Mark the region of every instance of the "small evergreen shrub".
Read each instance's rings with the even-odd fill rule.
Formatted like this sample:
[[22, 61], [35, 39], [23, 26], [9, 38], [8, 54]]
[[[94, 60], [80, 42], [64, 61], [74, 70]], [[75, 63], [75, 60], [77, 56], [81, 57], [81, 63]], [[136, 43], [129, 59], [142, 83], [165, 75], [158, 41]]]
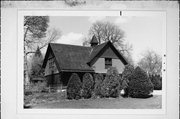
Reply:
[[117, 69], [114, 67], [110, 67], [107, 72], [106, 76], [102, 84], [100, 92], [101, 92], [101, 96], [104, 97], [111, 97], [115, 98], [119, 96], [119, 94], [120, 84], [118, 79], [119, 79], [118, 75], [119, 76]]
[[94, 95], [96, 96], [100, 96], [101, 94], [100, 89], [101, 91], [101, 86], [104, 79], [103, 74], [95, 74], [94, 76], [95, 80], [94, 91]]
[[80, 79], [78, 75], [79, 74], [73, 73], [70, 78], [67, 85], [67, 98], [70, 99], [80, 99], [81, 97], [81, 92], [82, 84]]
[[129, 96], [131, 97], [138, 98], [144, 98], [149, 97], [151, 92], [153, 92], [153, 85], [151, 81], [148, 77], [145, 71], [143, 70], [139, 67], [137, 67], [134, 71], [131, 78], [132, 78], [129, 83], [129, 87], [128, 88], [129, 92]]
[[130, 80], [130, 78], [134, 70], [134, 67], [133, 66], [128, 64], [129, 65], [126, 65], [123, 72], [122, 73], [122, 80], [125, 80], [129, 82]]
[[82, 97], [86, 98], [84, 99], [91, 98], [94, 84], [93, 78], [91, 74], [89, 73], [85, 73], [83, 77], [82, 93]]
[[162, 90], [162, 77], [159, 75], [150, 75], [149, 78], [150, 78], [152, 83], [153, 83], [154, 89], [155, 90]]
[[106, 76], [109, 75], [117, 75], [115, 76], [119, 75], [119, 73], [116, 67], [112, 67], [108, 68], [106, 75]]
[[128, 88], [129, 82], [131, 79], [132, 73], [133, 75], [134, 67], [132, 65], [128, 64], [129, 65], [126, 65], [123, 72], [122, 73], [122, 79], [120, 83], [121, 85], [121, 90], [124, 90], [124, 94], [123, 95], [124, 97], [128, 97]]

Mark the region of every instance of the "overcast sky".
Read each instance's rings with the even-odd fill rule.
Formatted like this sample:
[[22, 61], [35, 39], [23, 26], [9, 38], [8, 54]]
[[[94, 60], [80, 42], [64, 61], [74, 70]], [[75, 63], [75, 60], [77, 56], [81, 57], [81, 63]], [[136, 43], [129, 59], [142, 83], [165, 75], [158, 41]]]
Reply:
[[165, 34], [162, 32], [164, 28], [163, 24], [163, 20], [161, 16], [156, 15], [154, 16], [120, 16], [109, 16], [107, 17], [103, 16], [99, 17], [91, 16], [56, 16], [50, 17], [50, 27], [55, 28], [61, 30], [62, 34], [61, 38], [57, 40], [57, 43], [71, 44], [76, 45], [82, 45], [83, 41], [83, 37], [87, 36], [89, 28], [90, 28], [93, 23], [99, 20], [102, 21], [109, 21], [118, 25], [121, 29], [125, 31], [125, 41], [131, 44], [132, 44], [133, 48], [132, 55], [135, 62], [137, 62], [142, 55], [143, 52], [149, 49], [153, 50], [159, 54], [161, 55], [162, 51], [162, 42]]

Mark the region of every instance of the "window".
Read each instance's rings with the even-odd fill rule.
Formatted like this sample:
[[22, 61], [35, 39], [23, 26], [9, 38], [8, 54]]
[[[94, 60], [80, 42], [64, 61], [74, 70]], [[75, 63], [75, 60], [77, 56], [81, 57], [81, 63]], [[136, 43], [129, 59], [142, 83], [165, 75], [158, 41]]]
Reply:
[[52, 69], [54, 68], [54, 61], [55, 60], [51, 59], [49, 61], [49, 68]]
[[110, 58], [105, 58], [105, 69], [107, 69], [112, 66], [112, 59]]

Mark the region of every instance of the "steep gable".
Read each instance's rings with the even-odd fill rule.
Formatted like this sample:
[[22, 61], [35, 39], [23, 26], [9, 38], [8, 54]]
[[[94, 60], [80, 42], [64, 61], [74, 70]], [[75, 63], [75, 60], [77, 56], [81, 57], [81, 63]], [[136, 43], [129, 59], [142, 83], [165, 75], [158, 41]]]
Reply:
[[[117, 57], [122, 61], [124, 65], [128, 64], [128, 63], [121, 53], [116, 49], [110, 41], [106, 42], [95, 47], [91, 53], [90, 56], [88, 63], [91, 67], [97, 60], [99, 58], [104, 55], [105, 56], [112, 57], [110, 58], [116, 57], [117, 59]], [[109, 54], [107, 53], [112, 53], [113, 50], [113, 54]], [[108, 50], [109, 49], [111, 50]]]
[[[89, 60], [89, 55], [91, 48], [89, 47], [80, 46], [70, 45], [62, 44], [50, 43], [49, 46], [51, 48], [47, 49], [50, 50], [52, 49], [52, 51], [55, 57], [55, 59], [57, 62], [60, 71], [81, 71], [81, 72], [85, 71], [89, 72], [93, 72], [93, 69], [87, 64], [88, 58]], [[44, 62], [43, 66], [45, 67], [46, 63], [46, 56]], [[49, 51], [47, 51], [48, 54]]]
[[124, 65], [128, 64], [128, 63], [124, 57], [121, 54], [113, 45], [110, 41], [103, 43], [92, 48], [92, 47], [77, 46], [73, 45], [60, 44], [54, 43], [50, 43], [47, 50], [43, 64], [43, 68], [45, 68], [48, 60], [49, 55], [51, 54], [54, 59], [56, 65], [59, 71], [63, 71], [87, 72], [94, 72], [93, 68], [91, 66], [101, 57], [107, 57], [116, 59], [120, 59]]
[[103, 58], [109, 58], [118, 59], [118, 57], [112, 49], [111, 47], [108, 47], [100, 57]]
[[106, 46], [107, 42], [106, 42], [104, 43], [103, 43], [99, 45], [98, 45], [92, 49], [91, 50], [88, 63], [91, 63], [94, 58], [97, 57], [98, 53], [100, 53], [105, 46]]

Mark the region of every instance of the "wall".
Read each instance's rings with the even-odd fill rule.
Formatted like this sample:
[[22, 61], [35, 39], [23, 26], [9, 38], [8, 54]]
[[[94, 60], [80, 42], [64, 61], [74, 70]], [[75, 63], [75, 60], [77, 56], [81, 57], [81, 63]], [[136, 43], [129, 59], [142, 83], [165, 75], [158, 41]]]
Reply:
[[[48, 59], [45, 69], [45, 76], [50, 75], [52, 74], [52, 70], [54, 74], [60, 73], [59, 72], [56, 65], [54, 61], [54, 58], [50, 58], [52, 59]], [[53, 63], [53, 68], [50, 67], [50, 63]]]
[[106, 73], [107, 71], [107, 69], [105, 69], [105, 58], [112, 58], [112, 66], [117, 68], [119, 73], [122, 73], [124, 69], [125, 66], [124, 65], [114, 52], [109, 46], [106, 50], [95, 63], [93, 66], [93, 70], [94, 69], [96, 73]]
[[119, 73], [122, 73], [125, 67], [125, 66], [121, 61], [120, 59], [112, 59], [112, 66], [117, 68]]
[[[106, 73], [107, 71], [107, 69], [105, 69], [105, 58], [99, 58], [94, 64], [93, 66], [92, 66], [96, 73]], [[112, 66], [117, 68], [119, 73], [122, 73], [124, 69], [125, 66], [124, 65], [121, 61], [120, 59], [112, 59]]]
[[61, 74], [52, 74], [54, 75], [50, 75], [46, 76], [46, 78], [48, 86], [57, 86], [61, 84]]

